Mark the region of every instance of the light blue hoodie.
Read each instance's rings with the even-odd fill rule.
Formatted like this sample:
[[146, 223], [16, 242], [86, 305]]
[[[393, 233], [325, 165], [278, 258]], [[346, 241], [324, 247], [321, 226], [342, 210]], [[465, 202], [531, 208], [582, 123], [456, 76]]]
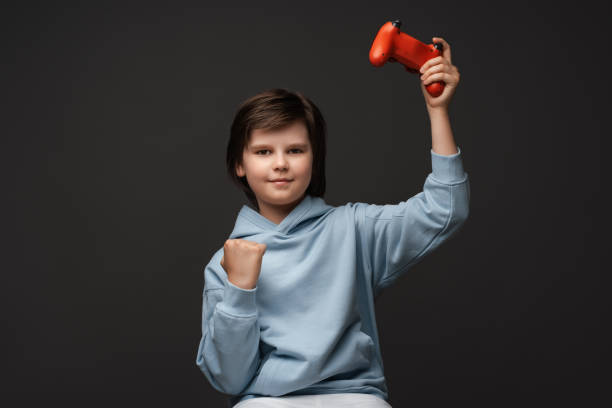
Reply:
[[374, 300], [380, 291], [394, 282], [456, 232], [468, 217], [470, 191], [468, 177], [463, 168], [460, 148], [451, 156], [438, 155], [431, 150], [432, 171], [426, 178], [422, 192], [399, 204], [376, 205], [357, 202], [336, 207], [326, 204], [322, 198], [308, 195], [277, 225], [245, 204], [239, 212], [230, 239], [243, 239], [266, 244], [257, 286], [252, 290], [243, 289], [229, 282], [225, 271], [220, 264], [223, 248], [217, 251], [204, 269], [204, 284], [201, 339], [195, 361], [212, 386], [220, 392], [232, 395], [229, 400], [230, 407], [244, 399], [265, 396], [340, 393], [370, 393], [389, 400], [375, 319]]

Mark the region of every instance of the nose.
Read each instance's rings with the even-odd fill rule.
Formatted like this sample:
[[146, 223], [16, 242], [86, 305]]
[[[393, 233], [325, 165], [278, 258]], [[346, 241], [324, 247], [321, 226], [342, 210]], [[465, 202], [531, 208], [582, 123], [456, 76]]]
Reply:
[[275, 169], [286, 169], [288, 166], [288, 161], [284, 153], [282, 151], [275, 155], [274, 164]]

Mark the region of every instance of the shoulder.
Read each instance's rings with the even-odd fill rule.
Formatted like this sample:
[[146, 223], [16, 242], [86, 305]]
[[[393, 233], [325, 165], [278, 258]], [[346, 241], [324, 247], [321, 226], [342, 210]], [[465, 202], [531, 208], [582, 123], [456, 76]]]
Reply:
[[332, 221], [333, 225], [337, 227], [348, 228], [358, 227], [361, 222], [366, 209], [370, 204], [359, 202], [347, 202], [345, 203], [334, 207], [329, 213], [329, 220]]
[[360, 214], [368, 207], [375, 204], [370, 204], [362, 202], [346, 202], [348, 203], [334, 207], [334, 211], [337, 216], [343, 216], [354, 217], [359, 214]]
[[331, 213], [336, 214], [334, 215], [355, 213], [361, 206], [366, 205], [368, 205], [366, 203], [358, 202], [348, 202], [346, 203], [341, 205], [333, 206], [331, 212]]

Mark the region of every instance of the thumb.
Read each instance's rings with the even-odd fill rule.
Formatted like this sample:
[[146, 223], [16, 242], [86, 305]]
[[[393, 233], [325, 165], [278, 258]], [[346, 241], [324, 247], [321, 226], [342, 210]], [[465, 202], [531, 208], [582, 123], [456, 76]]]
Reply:
[[443, 48], [442, 53], [443, 58], [447, 59], [449, 61], [448, 62], [452, 63], [450, 46], [447, 41], [446, 42], [443, 38], [437, 37], [433, 37], [432, 40], [435, 43], [439, 43], [441, 44]]

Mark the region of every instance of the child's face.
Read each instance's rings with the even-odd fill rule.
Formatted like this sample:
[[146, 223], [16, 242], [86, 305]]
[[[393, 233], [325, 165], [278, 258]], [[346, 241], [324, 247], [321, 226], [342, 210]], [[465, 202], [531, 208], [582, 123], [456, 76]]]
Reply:
[[[279, 206], [293, 203], [301, 198], [310, 184], [312, 172], [313, 153], [308, 136], [308, 130], [302, 121], [297, 121], [284, 129], [272, 131], [257, 129], [253, 130], [249, 141], [243, 152], [243, 165], [237, 166], [236, 172], [239, 177], [246, 176], [247, 181], [257, 198], [259, 206]], [[280, 178], [288, 178], [290, 182], [282, 184], [278, 184], [272, 181]]]

